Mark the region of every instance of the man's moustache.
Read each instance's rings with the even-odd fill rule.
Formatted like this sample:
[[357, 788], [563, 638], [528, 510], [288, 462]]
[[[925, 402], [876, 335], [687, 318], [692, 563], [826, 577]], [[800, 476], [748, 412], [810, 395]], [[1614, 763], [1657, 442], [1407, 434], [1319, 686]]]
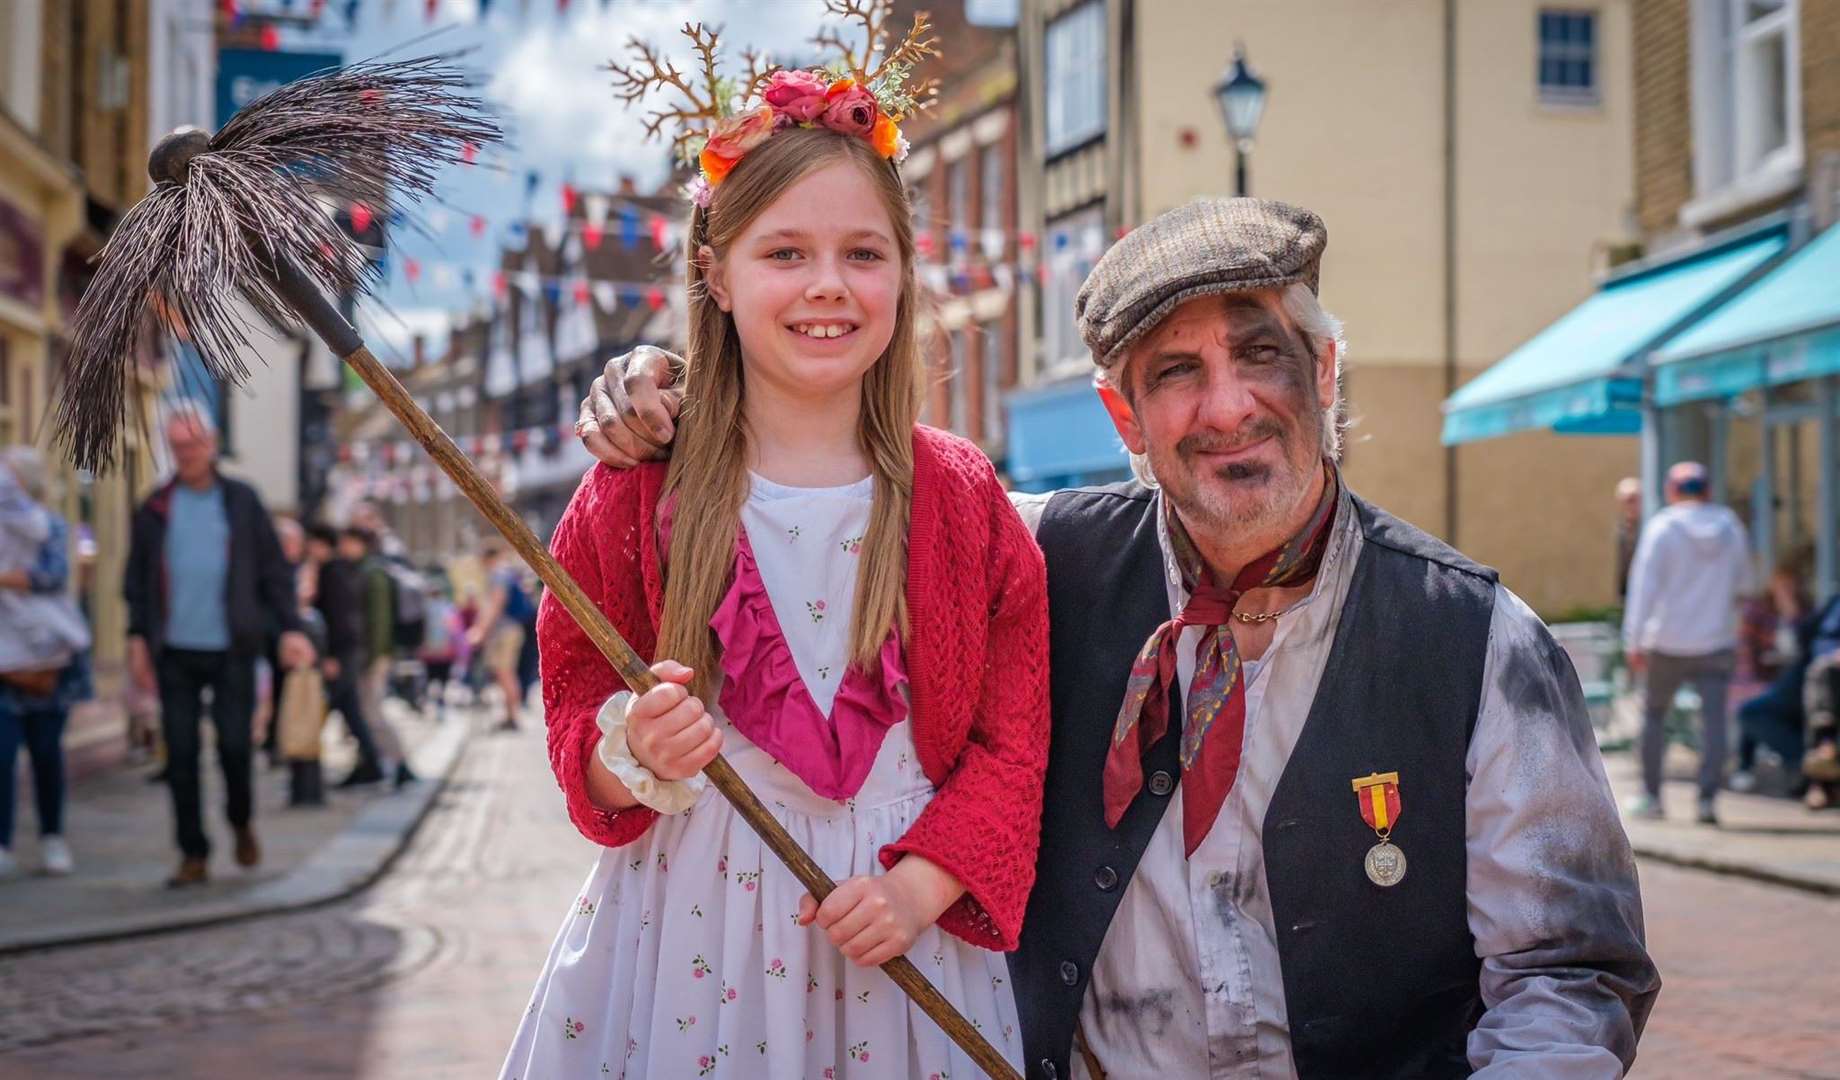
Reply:
[[1185, 457], [1201, 453], [1217, 453], [1234, 451], [1254, 444], [1262, 440], [1275, 437], [1281, 442], [1285, 441], [1284, 429], [1274, 420], [1267, 419], [1251, 422], [1232, 436], [1206, 433], [1198, 433], [1187, 436], [1178, 441], [1177, 452]]

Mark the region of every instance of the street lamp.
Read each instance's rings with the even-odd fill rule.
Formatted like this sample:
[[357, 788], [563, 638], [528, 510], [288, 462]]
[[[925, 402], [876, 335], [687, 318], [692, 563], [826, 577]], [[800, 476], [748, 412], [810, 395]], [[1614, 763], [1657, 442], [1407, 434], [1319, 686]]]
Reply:
[[1236, 44], [1233, 60], [1214, 88], [1235, 152], [1236, 194], [1243, 196], [1248, 193], [1247, 162], [1264, 107], [1267, 93], [1266, 84], [1252, 72], [1246, 62], [1243, 44]]

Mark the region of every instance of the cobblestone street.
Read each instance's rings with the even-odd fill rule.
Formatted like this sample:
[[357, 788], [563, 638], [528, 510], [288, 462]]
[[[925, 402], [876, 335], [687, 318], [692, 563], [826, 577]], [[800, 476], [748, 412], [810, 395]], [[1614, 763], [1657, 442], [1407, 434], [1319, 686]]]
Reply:
[[8, 957], [0, 973], [0, 1078], [124, 1077], [468, 1077], [493, 1075], [573, 889], [586, 873], [593, 851], [566, 823], [537, 729], [519, 735], [477, 737], [416, 837], [380, 883], [351, 899], [312, 911], [202, 930]]
[[[308, 912], [188, 932], [11, 957], [0, 968], [0, 1078], [244, 1077], [465, 1078], [493, 1076], [555, 927], [593, 853], [565, 824], [537, 730], [475, 739], [413, 843], [379, 884], [351, 900]], [[1829, 1007], [1840, 978], [1840, 900], [1646, 861], [1642, 873], [1651, 942], [1667, 984], [1643, 1045], [1637, 1078], [1840, 1077], [1840, 1034]]]

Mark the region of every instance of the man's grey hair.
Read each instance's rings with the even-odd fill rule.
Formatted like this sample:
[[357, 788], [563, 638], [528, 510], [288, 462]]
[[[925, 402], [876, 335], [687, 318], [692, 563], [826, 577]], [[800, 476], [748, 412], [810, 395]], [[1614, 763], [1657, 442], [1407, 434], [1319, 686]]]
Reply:
[[174, 402], [168, 407], [166, 420], [162, 428], [163, 432], [170, 433], [174, 427], [182, 423], [194, 425], [214, 439], [218, 437], [219, 433], [215, 419], [204, 405], [192, 398], [185, 398]]
[[[1298, 329], [1315, 359], [1320, 361], [1327, 352], [1334, 366], [1335, 378], [1335, 399], [1322, 424], [1322, 455], [1331, 461], [1340, 462], [1348, 422], [1343, 390], [1344, 365], [1347, 345], [1341, 320], [1322, 307], [1316, 294], [1301, 282], [1284, 286], [1280, 294], [1280, 305], [1286, 316]], [[1130, 354], [1128, 348], [1123, 355], [1095, 375], [1094, 383], [1122, 391], [1122, 373]], [[1131, 454], [1131, 469], [1139, 481], [1151, 487], [1158, 485], [1145, 455]]]

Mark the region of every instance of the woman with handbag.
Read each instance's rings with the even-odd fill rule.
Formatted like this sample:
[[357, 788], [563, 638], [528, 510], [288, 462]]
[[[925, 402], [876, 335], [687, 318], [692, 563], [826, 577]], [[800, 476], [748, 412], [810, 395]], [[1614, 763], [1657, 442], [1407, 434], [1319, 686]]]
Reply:
[[65, 786], [62, 735], [71, 706], [89, 696], [88, 628], [66, 589], [69, 575], [68, 526], [46, 506], [49, 478], [42, 456], [32, 447], [15, 446], [0, 453], [0, 879], [15, 873], [19, 867], [11, 851], [15, 802], [15, 758], [22, 741], [30, 754], [40, 834], [39, 851], [43, 872], [64, 875], [74, 870], [74, 860], [62, 833]]

